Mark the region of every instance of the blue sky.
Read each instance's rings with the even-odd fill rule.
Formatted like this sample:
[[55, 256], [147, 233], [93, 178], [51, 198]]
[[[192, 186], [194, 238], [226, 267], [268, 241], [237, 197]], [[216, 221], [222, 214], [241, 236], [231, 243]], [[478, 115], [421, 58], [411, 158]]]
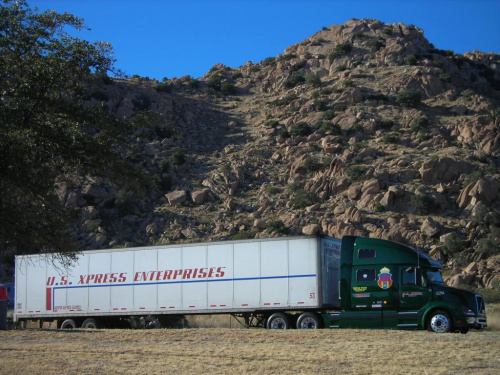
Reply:
[[249, 61], [255, 62], [283, 53], [284, 49], [307, 38], [326, 26], [343, 23], [352, 18], [374, 18], [386, 23], [401, 22], [415, 25], [424, 30], [426, 38], [438, 48], [463, 53], [475, 49], [480, 51], [500, 53], [500, 0], [302, 0], [151, 0], [27, 0], [32, 8], [37, 7], [41, 10], [53, 9], [61, 13], [67, 12], [84, 19], [91, 31], [82, 32], [79, 37], [92, 41], [109, 41], [115, 49], [116, 67], [128, 74], [160, 79], [190, 75], [197, 78], [203, 76], [214, 64], [219, 63], [235, 68]]

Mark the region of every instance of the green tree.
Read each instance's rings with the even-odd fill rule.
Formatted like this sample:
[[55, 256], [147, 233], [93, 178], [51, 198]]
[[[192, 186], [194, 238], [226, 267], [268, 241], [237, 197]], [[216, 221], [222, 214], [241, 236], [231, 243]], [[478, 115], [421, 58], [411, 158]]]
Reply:
[[66, 226], [71, 219], [71, 212], [60, 201], [55, 192], [54, 183], [64, 181], [64, 176], [76, 172], [103, 176], [107, 171], [123, 169], [122, 160], [114, 150], [114, 146], [124, 131], [124, 125], [108, 115], [101, 107], [92, 107], [84, 103], [89, 96], [89, 89], [99, 76], [104, 76], [113, 69], [112, 48], [108, 43], [92, 43], [70, 36], [66, 30], [73, 28], [79, 30], [84, 27], [83, 20], [67, 13], [59, 14], [54, 11], [37, 12], [32, 10], [24, 0], [0, 0], [0, 214], [0, 253], [6, 250], [19, 254], [41, 251], [74, 251]]

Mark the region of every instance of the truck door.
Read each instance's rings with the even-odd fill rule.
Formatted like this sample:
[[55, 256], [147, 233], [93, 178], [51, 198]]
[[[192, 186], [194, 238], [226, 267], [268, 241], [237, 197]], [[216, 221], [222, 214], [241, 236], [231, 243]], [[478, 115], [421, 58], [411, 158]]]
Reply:
[[414, 267], [402, 267], [401, 272], [401, 286], [399, 295], [400, 299], [400, 310], [418, 310], [428, 302], [429, 298], [429, 292], [422, 275], [421, 269]]
[[386, 320], [385, 314], [390, 311], [392, 317], [395, 307], [395, 290], [397, 290], [397, 283], [395, 283], [391, 270], [387, 267], [373, 266], [359, 266], [353, 268], [351, 283], [352, 287], [351, 296], [352, 310], [358, 312], [351, 315], [357, 319], [357, 322], [352, 321], [350, 326], [370, 328], [381, 328], [387, 325], [383, 322]]

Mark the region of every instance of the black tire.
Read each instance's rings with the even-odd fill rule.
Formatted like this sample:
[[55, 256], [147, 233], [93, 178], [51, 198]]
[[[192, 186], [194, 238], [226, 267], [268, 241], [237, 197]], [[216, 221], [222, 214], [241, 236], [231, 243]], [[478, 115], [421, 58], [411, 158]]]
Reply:
[[268, 329], [289, 329], [290, 327], [290, 322], [286, 314], [282, 313], [274, 313], [269, 317], [267, 321], [267, 325], [266, 325]]
[[72, 319], [65, 319], [61, 324], [60, 329], [76, 329], [77, 327], [77, 326], [76, 322]]
[[317, 329], [321, 328], [321, 321], [320, 317], [316, 314], [311, 312], [306, 312], [302, 314], [301, 314], [298, 319], [296, 324], [296, 328], [299, 329]]
[[98, 324], [96, 320], [92, 318], [87, 318], [89, 319], [84, 320], [82, 324], [81, 328], [86, 329], [95, 329], [99, 328]]
[[464, 327], [466, 328], [460, 328], [459, 331], [461, 334], [467, 334], [469, 331], [469, 327]]
[[443, 310], [436, 310], [431, 313], [427, 321], [427, 327], [429, 331], [437, 333], [443, 333], [452, 332], [453, 324], [449, 313]]

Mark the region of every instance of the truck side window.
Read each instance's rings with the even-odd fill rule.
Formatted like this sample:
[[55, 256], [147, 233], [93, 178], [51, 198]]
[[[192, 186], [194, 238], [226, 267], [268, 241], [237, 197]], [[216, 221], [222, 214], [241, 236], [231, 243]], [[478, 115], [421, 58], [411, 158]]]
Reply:
[[376, 257], [376, 250], [371, 248], [363, 248], [358, 250], [358, 259], [375, 259]]
[[422, 286], [422, 276], [421, 271], [419, 268], [409, 267], [405, 269], [403, 269], [403, 273], [402, 277], [403, 285], [411, 285]]
[[374, 269], [361, 269], [357, 270], [357, 281], [360, 282], [374, 282], [376, 279], [376, 270]]

